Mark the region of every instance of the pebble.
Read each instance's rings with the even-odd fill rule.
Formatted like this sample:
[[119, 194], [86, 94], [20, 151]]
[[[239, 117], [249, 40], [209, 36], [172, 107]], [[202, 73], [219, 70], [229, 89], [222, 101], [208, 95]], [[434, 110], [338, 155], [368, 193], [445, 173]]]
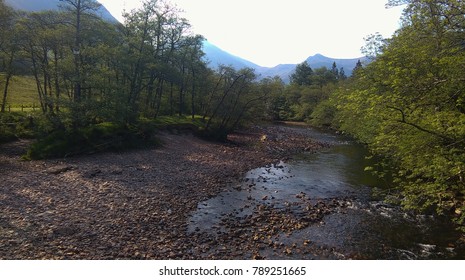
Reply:
[[[174, 135], [166, 133], [159, 135], [165, 146], [157, 149], [131, 151], [120, 154], [113, 153], [97, 154], [68, 158], [63, 162], [50, 161], [22, 162], [5, 154], [0, 153], [3, 175], [0, 184], [0, 197], [9, 197], [0, 204], [1, 218], [10, 224], [21, 224], [25, 216], [31, 225], [21, 229], [24, 239], [18, 240], [8, 239], [6, 231], [0, 232], [0, 238], [13, 242], [3, 243], [0, 258], [25, 259], [55, 259], [64, 257], [74, 259], [151, 258], [155, 259], [172, 258], [208, 258], [195, 253], [202, 243], [202, 230], [191, 236], [184, 232], [188, 213], [208, 197], [214, 197], [228, 181], [232, 182], [251, 169], [275, 162], [309, 146], [309, 140], [302, 137], [285, 138], [272, 136], [283, 132], [274, 127], [257, 127], [259, 131], [268, 131], [271, 140], [260, 147], [248, 144], [258, 139], [242, 135], [231, 135], [231, 140], [244, 145], [226, 145], [207, 142], [189, 135]], [[227, 247], [212, 255], [218, 258], [227, 258], [232, 251], [243, 252], [242, 257], [263, 257], [259, 254], [251, 254], [257, 247], [249, 241], [253, 231], [258, 226], [262, 231], [259, 241], [276, 237], [278, 230], [270, 230], [270, 216], [276, 224], [286, 221], [286, 227], [279, 230], [292, 230], [292, 219], [288, 219], [285, 213], [275, 213], [272, 207], [263, 205], [258, 208], [264, 214], [256, 216], [251, 215], [244, 218], [252, 224], [242, 224], [241, 228], [249, 230], [238, 239], [227, 239]], [[15, 196], [19, 186], [27, 199]], [[249, 180], [250, 187], [257, 186], [253, 180]], [[283, 169], [284, 165], [275, 165], [275, 168]], [[318, 144], [312, 144], [315, 149], [319, 148]], [[54, 214], [39, 216], [46, 212]], [[49, 236], [50, 231], [58, 234]], [[14, 234], [18, 234], [18, 229], [14, 229]], [[221, 232], [222, 237], [228, 232]], [[218, 246], [225, 244], [218, 241]]]

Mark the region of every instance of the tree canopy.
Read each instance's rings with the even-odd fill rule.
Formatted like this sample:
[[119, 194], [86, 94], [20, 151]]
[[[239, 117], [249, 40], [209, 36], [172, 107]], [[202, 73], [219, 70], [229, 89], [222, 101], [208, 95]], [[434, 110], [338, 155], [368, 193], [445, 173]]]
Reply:
[[[162, 115], [202, 115], [208, 122], [207, 128], [228, 131], [239, 125], [262, 95], [250, 85], [255, 82], [255, 74], [250, 70], [237, 70], [224, 67], [217, 71], [207, 68], [202, 49], [204, 38], [193, 33], [189, 22], [181, 16], [181, 10], [164, 0], [146, 0], [141, 7], [124, 14], [125, 24], [110, 23], [96, 16], [95, 11], [101, 5], [92, 0], [60, 0], [62, 10], [17, 14], [0, 2], [2, 6], [0, 17], [0, 61], [7, 78], [14, 74], [11, 65], [19, 61], [27, 67], [27, 74], [34, 76], [41, 110], [55, 129], [73, 130], [102, 122], [111, 122], [123, 125], [132, 125], [143, 119], [152, 119]], [[3, 112], [7, 101], [8, 88], [4, 86], [4, 97], [1, 104]]]
[[[463, 227], [465, 220], [465, 183], [464, 179], [465, 165], [465, 80], [463, 76], [463, 70], [465, 66], [465, 49], [463, 44], [465, 21], [465, 4], [461, 1], [412, 0], [408, 2], [403, 18], [403, 26], [392, 38], [385, 41], [382, 49], [376, 46], [372, 63], [365, 67], [359, 67], [351, 80], [333, 94], [317, 109], [319, 119], [327, 121], [330, 117], [333, 125], [352, 134], [368, 145], [374, 153], [382, 155], [396, 170], [393, 174], [400, 192], [402, 204], [411, 209], [432, 211], [455, 216], [456, 222]], [[390, 1], [391, 5], [398, 4]]]

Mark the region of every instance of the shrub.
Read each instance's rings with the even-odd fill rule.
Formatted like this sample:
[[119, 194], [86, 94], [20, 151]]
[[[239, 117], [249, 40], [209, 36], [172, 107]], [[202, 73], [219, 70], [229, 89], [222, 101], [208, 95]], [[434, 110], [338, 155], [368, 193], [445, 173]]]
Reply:
[[72, 131], [55, 131], [40, 139], [31, 146], [25, 157], [27, 159], [34, 159], [55, 158], [71, 156], [81, 154], [88, 154], [107, 151], [119, 151], [127, 149], [157, 145], [158, 143], [154, 138], [154, 127], [147, 124], [129, 127], [124, 125], [106, 122], [79, 129]]

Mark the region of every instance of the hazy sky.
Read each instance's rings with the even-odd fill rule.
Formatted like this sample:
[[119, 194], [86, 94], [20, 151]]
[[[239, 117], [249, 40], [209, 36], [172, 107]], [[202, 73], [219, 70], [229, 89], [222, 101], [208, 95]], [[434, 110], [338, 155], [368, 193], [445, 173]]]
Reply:
[[[208, 41], [233, 54], [263, 66], [273, 66], [286, 63], [299, 63], [303, 61], [309, 56], [318, 53], [334, 58], [353, 58], [362, 56], [360, 49], [364, 44], [363, 38], [378, 31], [385, 37], [390, 37], [399, 27], [401, 8], [385, 9], [386, 0], [170, 0], [186, 12], [183, 16], [188, 19], [193, 27], [195, 33], [205, 36]], [[117, 18], [122, 21], [121, 13], [123, 9], [130, 10], [139, 6], [140, 0], [98, 0]]]

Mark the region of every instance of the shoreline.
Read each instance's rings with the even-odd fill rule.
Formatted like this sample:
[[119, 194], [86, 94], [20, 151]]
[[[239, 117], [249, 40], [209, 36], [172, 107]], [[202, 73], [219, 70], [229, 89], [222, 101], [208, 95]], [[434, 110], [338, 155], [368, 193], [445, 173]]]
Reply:
[[[202, 245], [186, 233], [188, 215], [197, 208], [198, 203], [214, 196], [235, 182], [249, 170], [278, 162], [302, 151], [315, 151], [325, 148], [328, 144], [315, 142], [281, 125], [257, 126], [230, 136], [226, 144], [208, 142], [190, 135], [179, 135], [164, 133], [158, 135], [164, 144], [162, 148], [129, 151], [120, 153], [108, 153], [76, 157], [63, 160], [50, 160], [21, 162], [17, 153], [9, 153], [8, 145], [0, 146], [0, 187], [0, 259], [197, 259], [196, 253]], [[222, 256], [228, 258], [250, 258], [244, 256]]]

